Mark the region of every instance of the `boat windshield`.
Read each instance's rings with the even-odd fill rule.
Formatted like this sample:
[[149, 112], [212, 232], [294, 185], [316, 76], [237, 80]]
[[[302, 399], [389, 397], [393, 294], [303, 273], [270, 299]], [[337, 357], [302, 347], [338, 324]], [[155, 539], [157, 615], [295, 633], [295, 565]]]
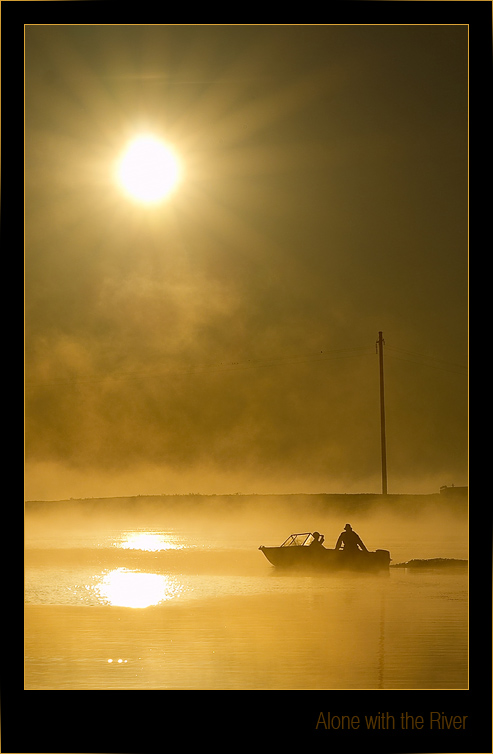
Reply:
[[313, 535], [309, 532], [305, 533], [293, 534], [282, 543], [281, 547], [299, 546], [305, 546], [310, 545], [313, 540]]

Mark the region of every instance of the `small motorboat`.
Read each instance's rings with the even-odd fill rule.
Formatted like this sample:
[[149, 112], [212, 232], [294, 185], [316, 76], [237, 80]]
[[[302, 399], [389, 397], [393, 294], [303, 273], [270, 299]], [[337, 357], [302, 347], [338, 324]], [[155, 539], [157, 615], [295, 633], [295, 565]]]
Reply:
[[369, 572], [388, 570], [391, 560], [389, 551], [380, 549], [372, 552], [361, 550], [347, 552], [343, 549], [339, 550], [326, 548], [321, 544], [318, 533], [304, 532], [306, 533], [292, 534], [278, 547], [268, 547], [261, 545], [259, 549], [271, 564], [279, 568], [292, 569], [327, 570], [331, 571], [350, 570]]

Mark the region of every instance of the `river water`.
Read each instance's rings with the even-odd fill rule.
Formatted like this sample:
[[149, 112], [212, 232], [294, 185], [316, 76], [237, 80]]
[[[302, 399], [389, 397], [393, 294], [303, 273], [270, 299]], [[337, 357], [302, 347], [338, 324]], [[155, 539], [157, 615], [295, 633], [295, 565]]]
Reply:
[[[468, 685], [468, 612], [467, 519], [443, 508], [402, 510], [328, 511], [306, 504], [296, 507], [291, 500], [268, 504], [260, 498], [253, 505], [224, 508], [215, 504], [162, 507], [142, 503], [125, 510], [71, 505], [26, 514], [25, 565], [25, 689], [101, 689], [252, 690], [466, 689]], [[280, 544], [291, 532], [317, 529], [325, 534], [327, 546], [331, 547], [348, 519], [370, 549], [390, 549], [393, 565], [387, 574], [305, 574], [276, 572], [258, 549], [260, 544]]]

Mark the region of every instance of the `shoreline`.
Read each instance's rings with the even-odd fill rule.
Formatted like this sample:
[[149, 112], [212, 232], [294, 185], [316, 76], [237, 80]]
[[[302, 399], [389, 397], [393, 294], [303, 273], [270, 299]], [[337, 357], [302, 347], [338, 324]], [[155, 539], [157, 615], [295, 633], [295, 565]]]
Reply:
[[434, 502], [456, 501], [467, 502], [468, 498], [468, 487], [448, 487], [440, 492], [426, 493], [276, 493], [244, 493], [210, 494], [195, 493], [167, 494], [118, 495], [99, 497], [73, 498], [65, 498], [54, 500], [26, 500], [25, 505], [37, 505], [67, 503], [110, 503], [115, 501], [138, 502], [150, 502], [165, 501], [170, 502], [187, 500], [206, 501], [255, 501], [260, 499], [289, 500], [295, 499], [316, 501], [379, 502], [387, 502], [409, 499]]
[[192, 510], [230, 515], [236, 512], [240, 513], [266, 511], [271, 509], [290, 511], [312, 510], [319, 514], [334, 512], [348, 514], [363, 514], [375, 511], [392, 513], [415, 514], [431, 509], [460, 515], [467, 514], [469, 509], [468, 487], [460, 488], [448, 488], [439, 492], [427, 494], [329, 493], [249, 494], [208, 495], [196, 494], [172, 495], [145, 495], [63, 499], [50, 501], [25, 500], [24, 509], [26, 514], [79, 512], [84, 514], [113, 513], [136, 513], [147, 509], [188, 513]]

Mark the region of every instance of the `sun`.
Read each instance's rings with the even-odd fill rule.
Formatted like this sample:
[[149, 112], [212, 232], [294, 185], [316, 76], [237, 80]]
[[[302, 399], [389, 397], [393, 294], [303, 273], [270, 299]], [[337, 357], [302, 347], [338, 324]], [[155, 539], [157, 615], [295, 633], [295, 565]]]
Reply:
[[130, 197], [145, 204], [152, 204], [160, 201], [168, 196], [177, 186], [181, 177], [181, 168], [180, 163], [172, 148], [153, 136], [149, 135], [142, 135], [133, 139], [128, 145], [118, 164], [117, 177], [120, 185]]

